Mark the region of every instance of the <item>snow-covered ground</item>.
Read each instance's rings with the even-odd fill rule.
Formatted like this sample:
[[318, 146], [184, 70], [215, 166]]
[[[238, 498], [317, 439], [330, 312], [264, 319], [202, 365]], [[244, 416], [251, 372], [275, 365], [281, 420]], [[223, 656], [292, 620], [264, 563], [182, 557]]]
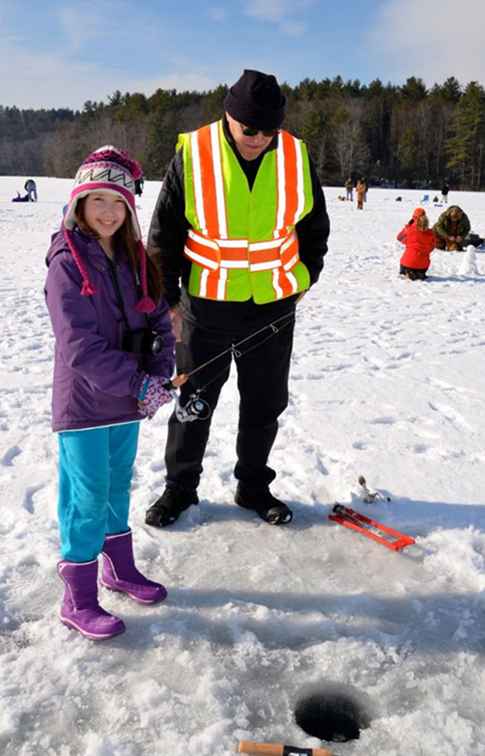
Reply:
[[[395, 237], [424, 193], [371, 189], [364, 212], [336, 199], [342, 188], [326, 189], [332, 232], [324, 274], [298, 308], [290, 400], [271, 459], [279, 474], [272, 490], [292, 505], [296, 520], [287, 528], [272, 528], [232, 503], [237, 403], [233, 371], [215, 415], [200, 493], [202, 501], [171, 528], [160, 531], [144, 526], [144, 510], [163, 489], [163, 453], [169, 408], [143, 425], [133, 493], [132, 524], [140, 569], [168, 584], [169, 599], [159, 607], [140, 607], [127, 598], [101, 591], [102, 603], [126, 620], [127, 633], [109, 642], [95, 644], [60, 625], [57, 615], [62, 586], [56, 574], [58, 539], [56, 520], [56, 439], [50, 430], [50, 392], [53, 343], [43, 298], [44, 256], [72, 183], [68, 180], [38, 178], [39, 204], [11, 204], [10, 199], [26, 178], [0, 178], [0, 318], [2, 322], [0, 404], [0, 753], [10, 756], [229, 756], [240, 739], [318, 747], [322, 742], [302, 732], [293, 719], [297, 704], [306, 693], [338, 690], [358, 702], [371, 722], [358, 741], [324, 745], [341, 756], [481, 756], [485, 751], [485, 252], [477, 251], [475, 267], [465, 254], [434, 252], [428, 282], [411, 282], [397, 277], [400, 249]], [[418, 537], [415, 550], [398, 554], [330, 522], [327, 517], [336, 499]], [[485, 194], [451, 193], [449, 199], [466, 209], [476, 233], [485, 236]], [[364, 504], [356, 499], [357, 476], [392, 495], [391, 503]], [[145, 232], [160, 184], [148, 182], [139, 204]], [[443, 208], [430, 206], [432, 223]]]

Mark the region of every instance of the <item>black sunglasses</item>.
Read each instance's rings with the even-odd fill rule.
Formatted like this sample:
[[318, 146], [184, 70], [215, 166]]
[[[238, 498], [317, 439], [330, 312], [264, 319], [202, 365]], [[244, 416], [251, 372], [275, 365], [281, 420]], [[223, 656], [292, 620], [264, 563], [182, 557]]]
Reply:
[[243, 135], [251, 137], [257, 136], [258, 134], [262, 133], [264, 137], [271, 138], [275, 137], [278, 133], [279, 129], [264, 130], [256, 129], [240, 124]]

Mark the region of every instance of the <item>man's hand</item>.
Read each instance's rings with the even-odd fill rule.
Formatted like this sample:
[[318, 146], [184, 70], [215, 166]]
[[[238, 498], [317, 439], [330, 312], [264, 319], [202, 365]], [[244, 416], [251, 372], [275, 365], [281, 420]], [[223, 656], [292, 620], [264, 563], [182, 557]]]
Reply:
[[180, 311], [180, 307], [177, 305], [169, 310], [169, 313], [172, 325], [172, 329], [177, 343], [182, 341], [182, 328], [183, 320], [182, 315]]

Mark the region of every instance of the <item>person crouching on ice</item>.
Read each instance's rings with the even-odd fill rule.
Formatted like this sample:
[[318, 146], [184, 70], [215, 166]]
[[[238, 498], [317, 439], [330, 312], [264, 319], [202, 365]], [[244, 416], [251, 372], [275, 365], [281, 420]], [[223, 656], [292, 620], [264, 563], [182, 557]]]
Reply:
[[436, 237], [433, 231], [429, 229], [429, 220], [423, 208], [417, 208], [414, 212], [412, 218], [400, 232], [397, 236], [397, 240], [405, 245], [405, 250], [400, 260], [400, 274], [412, 280], [424, 280], [426, 277], [426, 273], [430, 265], [430, 254], [436, 246]]
[[[46, 299], [55, 338], [53, 393], [53, 430], [59, 433], [59, 479], [58, 512], [62, 561], [58, 565], [58, 572], [66, 587], [60, 614], [61, 622], [93, 640], [113, 637], [126, 629], [122, 620], [102, 609], [98, 602], [98, 556], [102, 554], [101, 584], [111, 590], [125, 593], [140, 604], [152, 604], [166, 598], [166, 588], [144, 577], [135, 567], [131, 531], [128, 524], [131, 482], [141, 418], [151, 418], [161, 406], [173, 398], [167, 386], [174, 367], [174, 340], [167, 304], [160, 296], [160, 281], [146, 255], [135, 207], [135, 182], [142, 169], [127, 153], [107, 145], [88, 156], [79, 168], [60, 231], [53, 236], [47, 259]], [[169, 387], [182, 384], [184, 377], [179, 376]]]

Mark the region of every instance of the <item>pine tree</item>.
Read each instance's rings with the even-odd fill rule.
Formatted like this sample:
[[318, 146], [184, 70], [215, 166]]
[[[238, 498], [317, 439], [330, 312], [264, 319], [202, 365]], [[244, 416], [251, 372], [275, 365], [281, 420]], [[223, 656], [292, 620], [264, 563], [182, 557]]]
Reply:
[[485, 92], [482, 86], [477, 82], [470, 82], [466, 88], [458, 104], [452, 120], [451, 134], [446, 144], [446, 150], [448, 157], [447, 166], [459, 180], [462, 187], [476, 190], [480, 188], [485, 156]]

